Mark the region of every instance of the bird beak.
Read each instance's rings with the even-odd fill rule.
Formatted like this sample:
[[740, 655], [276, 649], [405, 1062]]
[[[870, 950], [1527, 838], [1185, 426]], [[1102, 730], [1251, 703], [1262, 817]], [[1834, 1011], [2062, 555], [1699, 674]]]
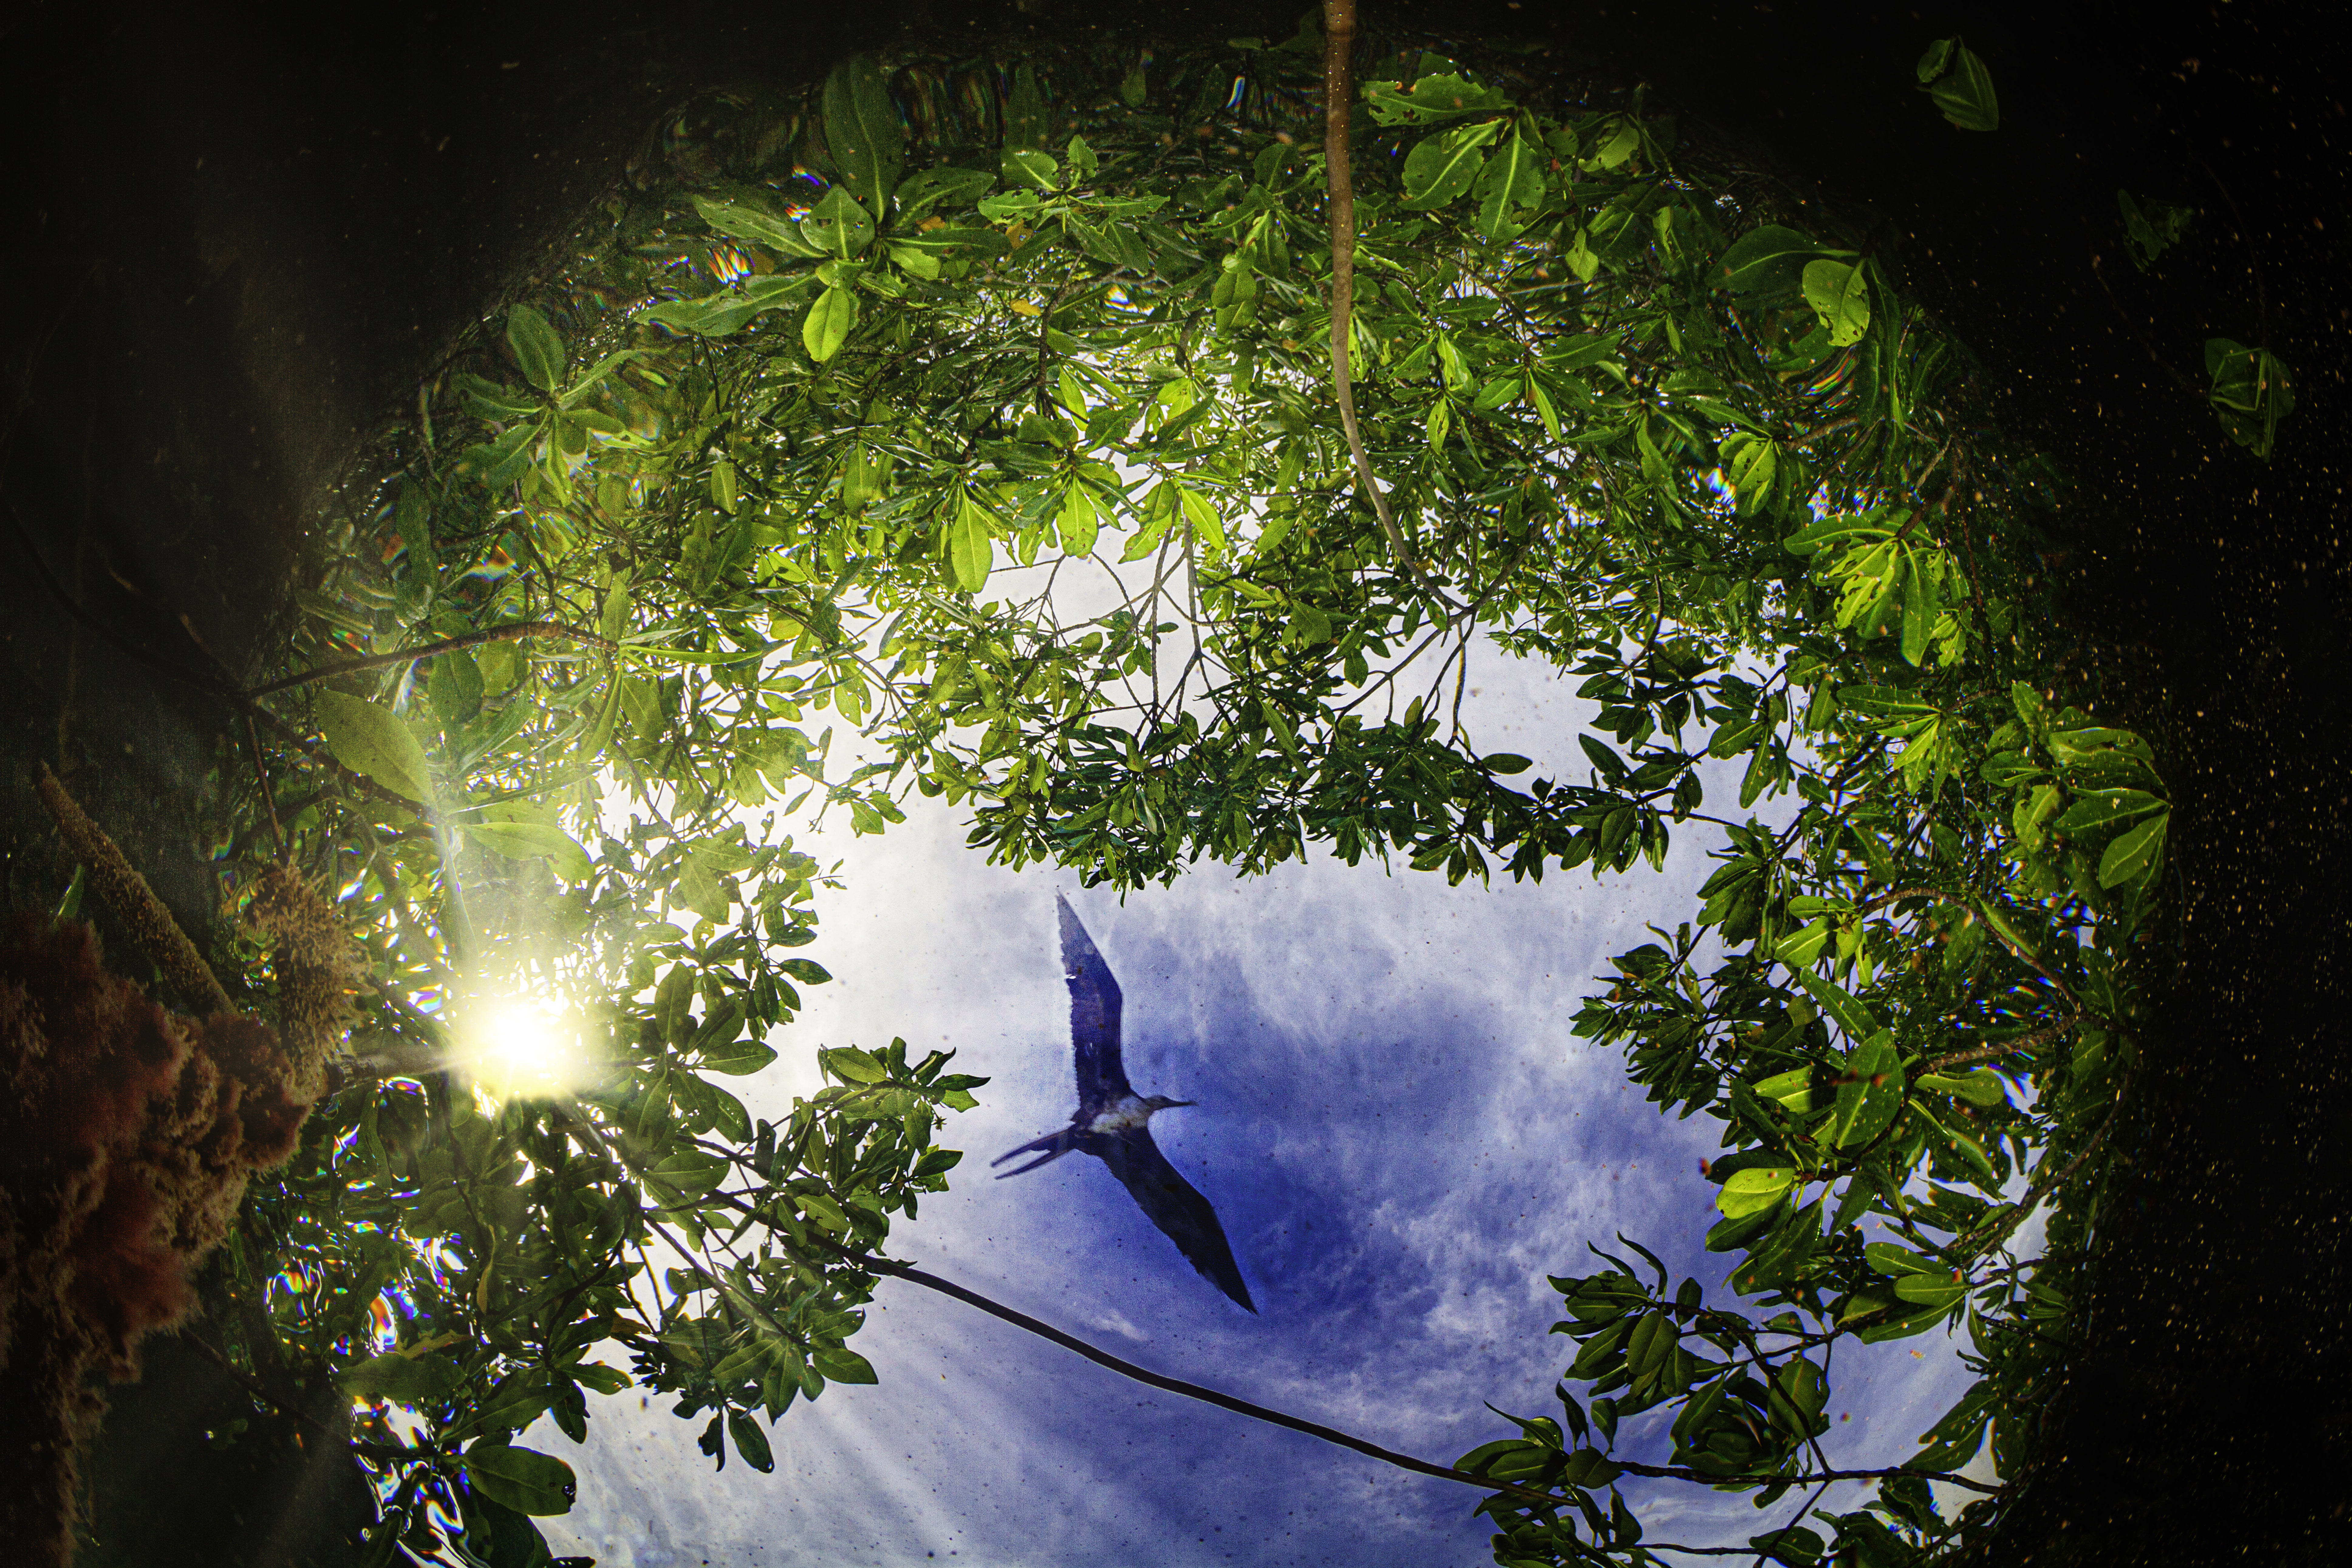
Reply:
[[1200, 1102], [1174, 1100], [1162, 1109], [1170, 1109], [1197, 1106]]

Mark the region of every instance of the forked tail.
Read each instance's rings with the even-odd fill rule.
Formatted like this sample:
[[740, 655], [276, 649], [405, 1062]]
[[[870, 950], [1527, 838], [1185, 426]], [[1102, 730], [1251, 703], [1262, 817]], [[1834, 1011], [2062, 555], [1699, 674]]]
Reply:
[[1066, 1128], [1022, 1145], [992, 1162], [992, 1167], [1026, 1153], [1041, 1150], [1048, 1151], [1038, 1158], [1011, 1171], [1000, 1173], [996, 1179], [1003, 1179], [1035, 1169], [1056, 1159], [1078, 1147], [1075, 1128]]

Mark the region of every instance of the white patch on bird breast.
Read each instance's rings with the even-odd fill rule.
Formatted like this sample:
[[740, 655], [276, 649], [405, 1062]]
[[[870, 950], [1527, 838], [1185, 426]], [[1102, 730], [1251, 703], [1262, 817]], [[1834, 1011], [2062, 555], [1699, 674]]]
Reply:
[[1097, 1114], [1088, 1125], [1088, 1131], [1097, 1133], [1112, 1133], [1147, 1125], [1151, 1109], [1139, 1099], [1131, 1096], [1123, 1100], [1115, 1106]]

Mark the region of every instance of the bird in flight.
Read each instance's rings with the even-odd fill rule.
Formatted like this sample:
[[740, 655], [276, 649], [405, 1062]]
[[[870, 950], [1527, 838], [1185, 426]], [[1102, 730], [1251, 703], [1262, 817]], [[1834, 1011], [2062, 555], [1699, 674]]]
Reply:
[[1078, 1104], [1069, 1126], [1014, 1149], [992, 1164], [1043, 1150], [1039, 1158], [999, 1175], [1000, 1180], [1037, 1168], [1075, 1150], [1099, 1157], [1129, 1192], [1148, 1217], [1171, 1238], [1194, 1268], [1247, 1310], [1256, 1310], [1212, 1205], [1179, 1173], [1157, 1147], [1148, 1130], [1148, 1119], [1158, 1110], [1195, 1104], [1161, 1096], [1138, 1097], [1123, 1071], [1120, 1046], [1122, 993], [1104, 960], [1066, 900], [1057, 895], [1061, 948], [1071, 1000], [1071, 1020]]

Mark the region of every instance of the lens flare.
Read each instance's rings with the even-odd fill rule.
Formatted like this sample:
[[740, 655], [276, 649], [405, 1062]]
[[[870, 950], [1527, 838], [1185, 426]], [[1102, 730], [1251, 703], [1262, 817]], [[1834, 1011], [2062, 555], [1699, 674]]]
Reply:
[[459, 1065], [477, 1089], [500, 1099], [565, 1094], [590, 1086], [597, 1076], [583, 1040], [582, 1020], [550, 1001], [531, 997], [487, 998], [469, 1005], [459, 1028]]

